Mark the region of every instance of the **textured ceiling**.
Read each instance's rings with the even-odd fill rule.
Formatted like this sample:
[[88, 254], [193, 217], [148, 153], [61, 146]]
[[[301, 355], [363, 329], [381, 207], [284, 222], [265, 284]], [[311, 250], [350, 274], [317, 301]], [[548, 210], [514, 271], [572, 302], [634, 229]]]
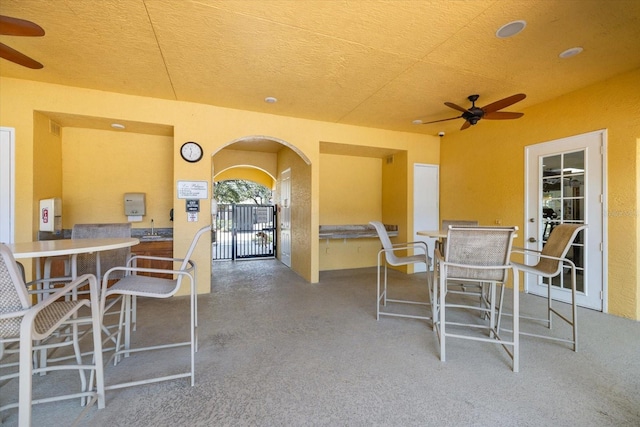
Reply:
[[[412, 125], [415, 119], [426, 121], [455, 117], [461, 113], [444, 106], [445, 100], [468, 107], [467, 95], [479, 93], [479, 107], [516, 93], [527, 93], [527, 98], [504, 111], [518, 111], [640, 66], [640, 0], [434, 0], [430, 1], [318, 0], [236, 0], [0, 0], [0, 14], [30, 20], [46, 29], [44, 38], [0, 36], [0, 41], [45, 64], [43, 70], [30, 70], [0, 58], [0, 75], [4, 76], [136, 95], [200, 103], [331, 122], [431, 134], [441, 130], [456, 131], [463, 123], [462, 119], [431, 125]], [[513, 20], [526, 20], [525, 31], [507, 40], [495, 37], [496, 29]], [[558, 53], [579, 45], [585, 52], [575, 57], [561, 60]], [[267, 95], [279, 100], [273, 105], [264, 102]]]

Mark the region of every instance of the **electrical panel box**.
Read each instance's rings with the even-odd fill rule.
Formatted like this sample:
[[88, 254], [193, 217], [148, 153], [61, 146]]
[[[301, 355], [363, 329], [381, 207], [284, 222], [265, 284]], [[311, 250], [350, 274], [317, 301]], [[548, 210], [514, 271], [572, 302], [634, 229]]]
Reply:
[[40, 231], [59, 233], [62, 231], [62, 204], [60, 198], [41, 199], [40, 202], [39, 227]]
[[124, 198], [124, 214], [128, 216], [140, 216], [145, 215], [145, 193], [125, 193]]

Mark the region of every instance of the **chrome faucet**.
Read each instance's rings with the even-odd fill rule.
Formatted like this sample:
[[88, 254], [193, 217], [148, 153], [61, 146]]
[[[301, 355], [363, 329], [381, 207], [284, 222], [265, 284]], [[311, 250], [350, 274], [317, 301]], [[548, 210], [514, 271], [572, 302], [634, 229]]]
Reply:
[[155, 220], [151, 219], [151, 234], [149, 235], [153, 235], [151, 236], [155, 235], [154, 228], [154, 221]]

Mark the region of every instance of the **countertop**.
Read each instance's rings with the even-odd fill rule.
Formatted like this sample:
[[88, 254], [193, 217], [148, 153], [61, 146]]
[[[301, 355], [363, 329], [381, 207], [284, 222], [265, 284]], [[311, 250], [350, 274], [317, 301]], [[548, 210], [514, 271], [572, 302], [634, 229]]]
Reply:
[[[320, 225], [319, 230], [319, 239], [341, 239], [364, 238], [378, 238], [378, 235], [374, 227], [368, 224], [358, 224], [354, 225]], [[398, 236], [398, 227], [395, 225], [385, 225], [386, 228], [390, 237]]]

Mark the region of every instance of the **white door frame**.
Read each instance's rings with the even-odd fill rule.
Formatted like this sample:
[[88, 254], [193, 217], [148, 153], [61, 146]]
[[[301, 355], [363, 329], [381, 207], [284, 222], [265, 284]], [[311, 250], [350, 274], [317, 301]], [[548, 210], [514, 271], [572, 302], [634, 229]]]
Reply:
[[[525, 172], [524, 245], [529, 249], [541, 250], [540, 238], [542, 217], [539, 202], [541, 195], [540, 158], [573, 151], [584, 150], [587, 167], [585, 179], [585, 194], [590, 195], [591, 201], [587, 200], [588, 206], [584, 207], [585, 213], [584, 219], [589, 228], [584, 231], [586, 256], [591, 253], [590, 261], [585, 257], [586, 278], [585, 283], [586, 295], [582, 294], [583, 305], [606, 312], [608, 308], [607, 291], [607, 247], [606, 242], [607, 226], [606, 161], [607, 130], [599, 130], [525, 147]], [[525, 273], [525, 292], [540, 293], [535, 288], [540, 286], [531, 281], [535, 279]], [[596, 259], [602, 264], [593, 269], [586, 267], [589, 261], [593, 266]], [[559, 292], [555, 292], [557, 299], [563, 300], [569, 297]], [[580, 306], [580, 292], [576, 300]], [[596, 296], [601, 304], [594, 303]], [[599, 194], [593, 195], [594, 187]], [[591, 278], [587, 275], [592, 270]], [[594, 290], [594, 283], [599, 287]], [[529, 264], [532, 260], [525, 260]]]
[[291, 169], [288, 168], [281, 172], [280, 179], [280, 211], [278, 216], [280, 223], [280, 261], [287, 266], [291, 268], [291, 182]]
[[[414, 229], [413, 241], [423, 241], [428, 245], [429, 255], [433, 260], [433, 253], [436, 239], [417, 235], [417, 232], [423, 230], [435, 230], [439, 229], [439, 165], [416, 163], [414, 165], [413, 193]], [[420, 263], [415, 265], [413, 273], [426, 271], [426, 266]]]
[[0, 242], [7, 243], [14, 243], [15, 237], [15, 129], [7, 127], [0, 127], [0, 231]]

